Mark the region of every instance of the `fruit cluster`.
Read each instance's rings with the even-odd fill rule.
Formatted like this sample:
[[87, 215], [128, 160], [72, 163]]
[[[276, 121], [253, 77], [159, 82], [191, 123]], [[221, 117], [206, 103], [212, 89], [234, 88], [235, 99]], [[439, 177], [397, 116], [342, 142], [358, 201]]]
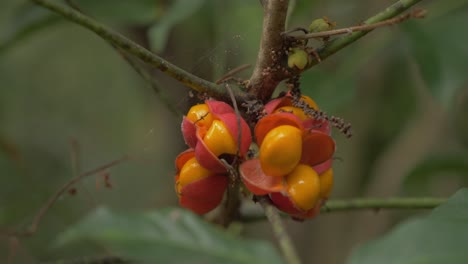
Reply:
[[336, 146], [330, 135], [330, 126], [327, 120], [316, 120], [304, 110], [311, 109], [318, 110], [317, 104], [308, 97], [303, 96], [293, 103], [292, 96], [288, 95], [271, 101], [265, 107], [266, 115], [257, 122], [254, 130], [255, 140], [259, 150], [254, 158], [246, 160], [247, 151], [252, 142], [250, 130], [246, 122], [241, 118], [236, 116], [232, 107], [222, 102], [209, 100], [202, 104], [193, 106], [183, 120], [182, 129], [185, 141], [191, 147], [176, 158], [177, 173], [176, 178], [176, 189], [181, 205], [197, 213], [202, 214], [214, 209], [221, 201], [228, 183], [226, 167], [219, 158], [228, 159], [233, 156], [238, 156], [242, 162], [239, 169], [242, 181], [247, 189], [255, 195], [268, 195], [275, 206], [295, 218], [302, 219], [314, 217], [330, 194], [333, 183], [332, 158]]
[[208, 212], [218, 206], [221, 202], [228, 183], [226, 166], [222, 162], [220, 157], [227, 159], [236, 155], [241, 158], [245, 157], [252, 141], [250, 130], [246, 122], [242, 119], [238, 119], [232, 107], [223, 102], [212, 100], [208, 100], [203, 104], [199, 104], [192, 107], [182, 121], [182, 130], [185, 142], [190, 148], [180, 154], [176, 159], [176, 167], [177, 171], [175, 188], [178, 195], [180, 205], [193, 211], [199, 214], [203, 214]]

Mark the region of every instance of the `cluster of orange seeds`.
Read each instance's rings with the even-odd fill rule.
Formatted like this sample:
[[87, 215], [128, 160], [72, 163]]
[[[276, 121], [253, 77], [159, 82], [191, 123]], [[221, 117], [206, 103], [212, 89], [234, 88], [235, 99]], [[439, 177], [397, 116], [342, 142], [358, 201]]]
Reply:
[[[176, 189], [181, 205], [197, 213], [202, 214], [214, 209], [221, 201], [228, 183], [227, 176], [227, 169], [220, 159], [235, 155], [242, 161], [239, 169], [242, 181], [247, 189], [255, 195], [268, 195], [276, 207], [297, 219], [305, 219], [315, 216], [330, 194], [333, 184], [332, 157], [335, 150], [334, 140], [330, 136], [330, 126], [327, 120], [317, 120], [306, 114], [305, 109], [294, 106], [291, 95], [286, 96], [270, 101], [265, 107], [266, 115], [257, 122], [254, 131], [255, 141], [259, 150], [253, 158], [246, 160], [247, 152], [252, 142], [251, 132], [246, 122], [236, 116], [232, 107], [222, 102], [210, 100], [192, 107], [184, 118], [182, 125], [184, 139], [190, 148], [178, 156], [176, 160], [177, 173], [176, 178]], [[318, 110], [316, 103], [308, 97], [302, 95], [299, 100], [309, 108]]]

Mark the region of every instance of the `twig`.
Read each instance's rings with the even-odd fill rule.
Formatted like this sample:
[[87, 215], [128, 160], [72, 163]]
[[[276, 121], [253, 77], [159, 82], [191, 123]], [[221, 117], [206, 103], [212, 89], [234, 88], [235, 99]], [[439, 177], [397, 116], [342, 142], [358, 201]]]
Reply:
[[73, 177], [77, 177], [81, 172], [82, 171], [81, 162], [81, 151], [79, 143], [75, 138], [71, 138], [73, 139], [70, 139], [70, 158], [73, 176]]
[[[369, 33], [371, 31], [358, 31], [350, 34], [333, 40], [328, 42], [325, 46], [318, 50], [317, 52], [322, 61], [352, 43]], [[374, 24], [394, 17], [400, 14], [422, 0], [399, 0], [381, 12], [373, 16], [366, 20], [363, 24], [368, 25]], [[305, 69], [311, 68], [320, 62], [317, 60], [312, 60]]]
[[249, 93], [258, 99], [264, 101], [268, 100], [276, 87], [284, 78], [280, 71], [280, 60], [285, 54], [283, 46], [283, 38], [281, 34], [284, 30], [289, 0], [276, 1], [263, 1], [264, 13], [262, 35], [256, 65], [251, 76], [249, 86]]
[[301, 262], [289, 236], [285, 229], [280, 215], [276, 209], [271, 203], [268, 197], [263, 196], [258, 197], [258, 202], [260, 203], [264, 210], [265, 215], [270, 223], [272, 227], [273, 232], [279, 244], [281, 250], [285, 259], [286, 263], [291, 264], [297, 264], [301, 263]]
[[[411, 197], [409, 198], [360, 198], [336, 200], [330, 200], [321, 208], [321, 213], [328, 213], [348, 211], [369, 210], [374, 210], [376, 211], [392, 209], [399, 210], [432, 209], [446, 202], [447, 198], [417, 197]], [[251, 213], [243, 215], [241, 219], [246, 222], [253, 222], [262, 220], [266, 220], [264, 214], [253, 212], [249, 212]]]
[[[148, 50], [127, 38], [104, 25], [81, 13], [69, 7], [62, 5], [50, 0], [30, 0], [37, 4], [46, 8], [62, 16], [67, 19], [76, 23], [92, 31], [105, 40], [110, 42], [117, 46], [126, 52], [130, 53], [144, 62], [158, 69], [167, 75], [179, 81], [185, 85], [199, 92], [204, 93], [222, 100], [228, 100], [229, 96], [223, 87], [198, 77], [188, 72], [165, 60]], [[236, 98], [240, 100], [246, 100], [249, 96], [241, 91], [236, 89], [235, 94]]]
[[225, 84], [226, 89], [228, 92], [231, 98], [234, 109], [236, 115], [237, 129], [238, 127], [237, 140], [238, 144], [237, 145], [237, 150], [236, 157], [240, 156], [239, 155], [240, 150], [241, 146], [242, 135], [241, 118], [237, 103], [237, 102], [233, 93], [232, 90], [228, 84]]
[[392, 25], [403, 22], [411, 18], [422, 18], [426, 15], [426, 10], [421, 9], [417, 9], [407, 14], [372, 24], [367, 24], [338, 29], [326, 31], [309, 33], [304, 35], [295, 36], [294, 39], [301, 39], [320, 38], [343, 34], [349, 34], [353, 32], [360, 31], [370, 31], [379, 27], [387, 26]]
[[122, 57], [134, 70], [141, 78], [143, 78], [153, 91], [160, 101], [164, 103], [165, 107], [176, 117], [180, 117], [183, 115], [180, 111], [175, 105], [176, 104], [171, 103], [168, 97], [159, 86], [159, 85], [153, 77], [142, 67], [135, 61], [126, 54], [123, 50], [119, 48], [114, 44], [110, 43]]
[[[81, 161], [81, 149], [78, 141], [74, 138], [73, 138], [71, 139], [70, 140], [70, 158], [72, 173], [72, 177], [76, 177], [82, 172]], [[87, 195], [86, 197], [89, 197], [89, 200], [95, 205], [97, 205], [97, 203], [93, 196], [82, 182], [80, 182], [80, 186], [79, 187], [85, 191]], [[73, 193], [73, 195], [76, 191], [76, 188], [71, 188], [70, 190], [69, 188], [69, 193]]]
[[447, 201], [447, 199], [445, 198], [419, 197], [421, 198], [366, 198], [343, 200], [332, 200], [328, 201], [322, 209], [321, 212], [334, 212], [341, 211], [359, 210], [363, 210], [400, 209], [431, 209], [438, 206]]
[[220, 213], [219, 217], [214, 220], [225, 227], [229, 226], [232, 221], [239, 218], [240, 214], [239, 210], [241, 204], [239, 195], [240, 191], [240, 177], [238, 171], [238, 159], [240, 151], [242, 137], [241, 122], [241, 118], [240, 113], [238, 109], [237, 102], [231, 89], [227, 82], [225, 85], [226, 89], [231, 96], [232, 104], [235, 110], [238, 130], [237, 137], [238, 142], [237, 147], [237, 153], [232, 165], [228, 164], [225, 160], [221, 160], [227, 168], [229, 173], [227, 193], [226, 197], [226, 201], [222, 211]]
[[238, 170], [237, 166], [233, 167], [224, 160], [221, 160], [224, 164], [228, 170], [229, 175], [228, 180], [228, 185], [226, 193], [226, 201], [221, 211], [217, 217], [212, 221], [223, 226], [224, 227], [228, 227], [233, 220], [239, 219], [240, 215], [239, 209], [241, 204], [240, 197], [240, 184]]
[[[229, 80], [236, 74], [252, 66], [250, 65], [252, 64], [244, 64], [240, 66], [233, 69], [220, 78], [214, 83], [219, 84], [220, 84]], [[231, 94], [230, 96], [232, 97]]]
[[[159, 87], [159, 86], [149, 73], [122, 49], [113, 43], [109, 41], [107, 41], [109, 45], [111, 45], [118, 53], [132, 68], [137, 74], [147, 82], [161, 102], [165, 104], [166, 108], [177, 117], [182, 116], [182, 113], [171, 103], [169, 99]], [[75, 1], [71, 0], [66, 0], [67, 5], [79, 12], [85, 15], [87, 15], [79, 6]]]
[[0, 231], [0, 236], [10, 236], [8, 237], [17, 236], [21, 236], [26, 237], [31, 236], [36, 233], [39, 225], [44, 216], [60, 197], [70, 189], [74, 185], [81, 180], [86, 177], [91, 176], [115, 166], [131, 158], [127, 155], [122, 156], [122, 157], [105, 164], [86, 172], [80, 174], [74, 177], [68, 181], [53, 194], [49, 199], [40, 209], [33, 219], [31, 225], [24, 231]]

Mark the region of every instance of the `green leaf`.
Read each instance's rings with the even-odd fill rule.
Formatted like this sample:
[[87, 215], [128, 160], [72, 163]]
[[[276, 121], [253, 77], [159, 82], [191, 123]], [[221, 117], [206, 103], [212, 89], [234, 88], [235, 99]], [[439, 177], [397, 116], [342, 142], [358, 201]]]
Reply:
[[462, 189], [449, 199], [449, 201], [433, 210], [428, 216], [410, 220], [399, 225], [383, 237], [374, 241], [366, 243], [355, 250], [348, 262], [352, 264], [373, 264], [377, 263], [382, 264], [422, 264], [436, 264], [444, 263], [457, 264], [468, 263], [468, 254], [466, 254], [466, 246], [468, 243], [468, 189]]
[[203, 4], [206, 1], [202, 0], [176, 0], [173, 4], [161, 18], [160, 20], [149, 29], [148, 33], [151, 49], [156, 52], [159, 52], [163, 50], [167, 42], [168, 36], [171, 29], [173, 27], [196, 12]]
[[466, 9], [458, 9], [454, 12], [439, 19], [430, 19], [426, 21], [409, 21], [401, 26], [405, 33], [410, 49], [412, 55], [420, 69], [421, 75], [427, 87], [434, 97], [447, 110], [451, 110], [455, 99], [457, 91], [463, 89], [468, 81], [468, 77], [466, 74], [468, 67], [465, 61], [468, 60], [468, 48], [465, 44], [468, 40], [468, 36], [459, 34], [456, 26], [464, 24], [466, 16], [468, 13]]
[[95, 242], [111, 250], [113, 254], [126, 258], [147, 263], [268, 263], [281, 263], [281, 259], [270, 243], [261, 241], [243, 240], [231, 236], [205, 222], [192, 213], [181, 209], [171, 209], [139, 213], [117, 213], [105, 208], [99, 208], [77, 224], [61, 234], [56, 241], [55, 246], [66, 246], [78, 241]]
[[431, 37], [431, 35], [425, 31], [425, 27], [415, 21], [408, 21], [402, 28], [406, 35], [411, 53], [419, 66], [421, 74], [430, 90], [436, 97], [440, 97], [440, 91], [442, 75], [441, 62], [440, 54], [435, 43]]
[[468, 155], [446, 155], [442, 156], [436, 156], [430, 157], [419, 164], [407, 175], [403, 184], [404, 192], [413, 195], [426, 195], [431, 194], [430, 189], [431, 182], [432, 182], [442, 175], [446, 181], [447, 176], [454, 176], [462, 179], [464, 183], [468, 184]]

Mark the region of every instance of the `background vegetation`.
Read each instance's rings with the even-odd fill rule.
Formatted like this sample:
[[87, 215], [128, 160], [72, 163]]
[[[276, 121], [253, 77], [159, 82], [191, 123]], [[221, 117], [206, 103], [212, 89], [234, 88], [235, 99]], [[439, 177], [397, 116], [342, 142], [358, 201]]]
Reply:
[[[173, 186], [173, 159], [184, 147], [179, 129], [181, 116], [176, 116], [156, 97], [154, 92], [108, 44], [90, 32], [26, 1], [2, 0], [0, 8], [0, 229], [27, 227], [40, 206], [75, 172], [71, 159], [70, 142], [78, 142], [81, 170], [85, 171], [126, 154], [132, 155], [133, 159], [109, 170], [111, 188], [106, 188], [103, 175], [87, 178], [78, 185], [76, 195], [64, 195], [46, 215], [35, 235], [21, 240], [12, 263], [28, 263], [108, 254], [106, 240], [59, 246], [74, 235], [65, 232], [77, 223], [96, 208], [107, 207], [116, 212], [129, 215], [128, 225], [139, 224], [131, 215], [178, 205]], [[353, 124], [354, 136], [349, 140], [337, 132], [333, 135], [338, 145], [333, 198], [411, 196], [448, 197], [467, 183], [468, 167], [468, 35], [463, 28], [468, 21], [468, 4], [462, 0], [424, 1], [419, 6], [428, 10], [428, 17], [377, 30], [302, 75], [302, 90], [330, 114], [341, 116]], [[170, 1], [142, 0], [135, 1], [76, 0], [83, 10], [181, 67], [205, 79], [214, 81], [231, 69], [245, 63], [255, 64], [262, 24], [262, 8], [256, 1]], [[354, 247], [368, 240], [377, 238], [408, 217], [428, 213], [421, 211], [354, 211], [324, 214], [313, 220], [300, 223], [288, 220], [287, 227], [304, 263], [345, 263]], [[313, 18], [327, 16], [341, 27], [354, 25], [390, 5], [392, 1], [298, 1], [289, 23], [290, 27], [307, 26]], [[167, 101], [183, 113], [192, 102], [188, 88], [156, 71], [154, 77], [168, 97]], [[272, 240], [270, 227], [264, 220], [253, 223], [236, 224], [229, 230], [231, 234], [261, 240]], [[11, 239], [0, 237], [0, 259], [9, 259]], [[248, 70], [240, 75], [250, 77]], [[468, 230], [466, 225], [456, 230]], [[459, 242], [468, 241], [461, 236]]]

